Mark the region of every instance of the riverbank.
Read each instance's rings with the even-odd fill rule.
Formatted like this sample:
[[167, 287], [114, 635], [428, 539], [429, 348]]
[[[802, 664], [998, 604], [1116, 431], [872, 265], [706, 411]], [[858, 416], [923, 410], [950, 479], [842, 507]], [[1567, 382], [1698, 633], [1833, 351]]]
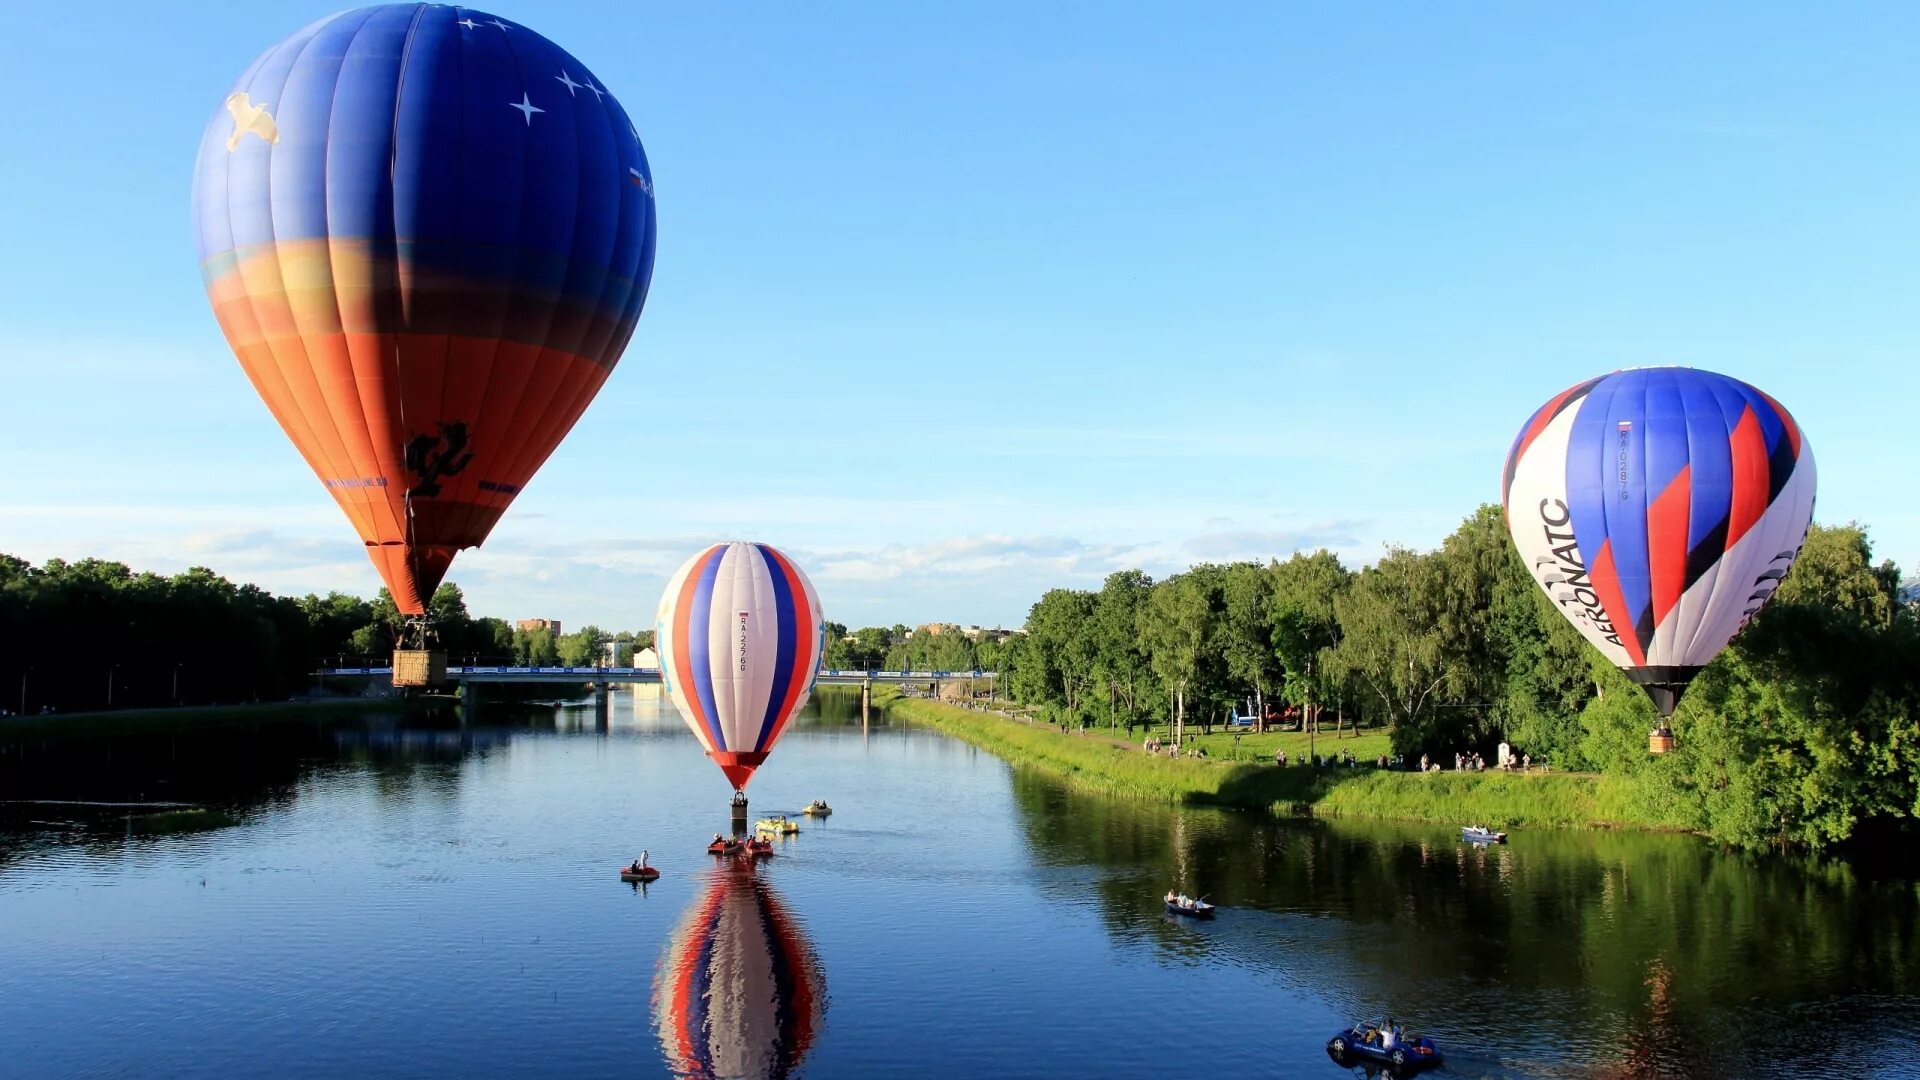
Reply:
[[1153, 801], [1267, 810], [1277, 814], [1448, 823], [1484, 822], [1499, 827], [1676, 829], [1679, 823], [1660, 820], [1638, 809], [1625, 782], [1602, 774], [1459, 772], [1424, 773], [1358, 768], [1277, 767], [1269, 762], [1163, 758], [1106, 739], [1080, 736], [924, 699], [897, 699], [886, 704], [892, 715], [930, 726], [1017, 764], [1037, 768], [1087, 790]]
[[404, 714], [449, 703], [445, 700], [425, 701], [392, 697], [374, 698], [322, 698], [212, 706], [187, 706], [16, 716], [0, 719], [0, 737], [34, 734], [92, 735], [113, 733], [149, 726], [191, 724], [197, 727], [238, 726], [294, 720], [307, 721], [333, 716], [360, 716], [372, 713]]

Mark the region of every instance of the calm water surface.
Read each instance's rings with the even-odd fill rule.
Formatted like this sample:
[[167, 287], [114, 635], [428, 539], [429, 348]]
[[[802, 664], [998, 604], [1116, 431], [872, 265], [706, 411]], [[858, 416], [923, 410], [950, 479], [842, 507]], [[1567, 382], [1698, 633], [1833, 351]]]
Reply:
[[[1920, 882], [1847, 864], [1730, 855], [1690, 837], [1532, 832], [1494, 850], [1461, 847], [1449, 829], [1312, 823], [1146, 806], [1080, 795], [932, 732], [877, 724], [863, 733], [853, 698], [831, 697], [785, 739], [752, 788], [755, 816], [825, 797], [836, 806], [755, 871], [724, 868], [701, 848], [727, 821], [728, 786], [658, 696], [620, 694], [607, 732], [583, 709], [465, 732], [359, 719], [72, 738], [1, 736], [0, 825], [0, 1075], [393, 1076], [453, 1068], [470, 1075], [1141, 1076], [1340, 1076], [1321, 1048], [1343, 1021], [1385, 1011], [1441, 1039], [1450, 1076], [1920, 1076]], [[128, 810], [17, 800], [137, 800], [217, 805], [235, 823], [192, 833]], [[1157, 899], [1172, 884], [1226, 905], [1210, 925], [1171, 921]], [[664, 876], [646, 888], [619, 883], [615, 871], [644, 846]]]

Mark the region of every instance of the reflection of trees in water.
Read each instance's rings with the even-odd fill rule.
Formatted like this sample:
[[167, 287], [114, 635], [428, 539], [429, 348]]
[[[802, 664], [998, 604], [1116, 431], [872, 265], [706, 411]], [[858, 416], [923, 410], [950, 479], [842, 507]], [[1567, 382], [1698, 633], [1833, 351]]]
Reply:
[[[1725, 1009], [1755, 1010], [1846, 995], [1920, 993], [1920, 897], [1912, 881], [1872, 882], [1845, 862], [1731, 854], [1693, 837], [1636, 833], [1528, 832], [1506, 846], [1463, 846], [1451, 830], [1376, 823], [1287, 820], [1208, 810], [1183, 810], [1080, 793], [1027, 770], [1015, 770], [1012, 791], [1035, 858], [1044, 865], [1091, 865], [1106, 870], [1091, 886], [1116, 937], [1147, 937], [1174, 956], [1223, 951], [1356, 1008], [1428, 1000], [1442, 982], [1458, 1002], [1432, 1003], [1425, 1022], [1488, 1032], [1507, 1026], [1518, 1044], [1564, 1048], [1577, 1058], [1701, 1074], [1748, 1051], [1728, 1041], [1787, 1038], [1787, 1032], [1728, 1027]], [[1172, 886], [1245, 910], [1199, 934], [1160, 917], [1160, 893]], [[1048, 889], [1082, 891], [1081, 878], [1056, 877]]]
[[[9, 740], [0, 731], [0, 790], [8, 800], [51, 800], [69, 803], [182, 803], [244, 813], [290, 804], [303, 784], [338, 770], [371, 774], [382, 797], [407, 800], [426, 793], [449, 794], [458, 788], [461, 763], [470, 756], [502, 752], [512, 737], [512, 729], [422, 725], [402, 717], [318, 713], [297, 718], [160, 727], [150, 720], [114, 732], [67, 735], [42, 730]], [[127, 808], [48, 805], [38, 802], [0, 806], [1, 820], [37, 829], [31, 822], [55, 820], [108, 827], [126, 816]], [[19, 844], [0, 829], [0, 858]]]

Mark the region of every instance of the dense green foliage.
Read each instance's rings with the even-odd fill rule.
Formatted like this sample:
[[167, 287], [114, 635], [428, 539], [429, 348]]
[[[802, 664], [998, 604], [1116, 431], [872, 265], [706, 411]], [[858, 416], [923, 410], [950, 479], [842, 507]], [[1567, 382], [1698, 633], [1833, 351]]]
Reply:
[[[323, 596], [277, 597], [253, 585], [236, 584], [202, 567], [171, 576], [136, 572], [122, 563], [90, 559], [72, 563], [55, 559], [38, 568], [13, 556], [0, 558], [0, 709], [30, 713], [280, 700], [311, 685], [310, 673], [320, 664], [384, 664], [405, 622], [384, 588], [372, 601], [336, 592]], [[429, 604], [438, 643], [455, 663], [590, 664], [600, 659], [604, 642], [622, 642], [619, 661], [630, 661], [633, 650], [651, 644], [652, 632], [611, 634], [590, 626], [554, 639], [547, 631], [517, 632], [504, 619], [470, 616], [458, 585], [442, 584]]]
[[1510, 541], [1498, 506], [1481, 507], [1433, 552], [1391, 548], [1375, 565], [1353, 572], [1324, 550], [1264, 564], [1202, 565], [1156, 583], [1136, 570], [1112, 575], [1098, 591], [1053, 589], [1034, 603], [1024, 635], [1010, 640], [996, 659], [1010, 693], [1051, 721], [1129, 727], [1135, 723], [1210, 724], [1232, 712], [1274, 716], [1268, 702], [1284, 702], [1289, 725], [1351, 720], [1391, 731], [1394, 750], [1410, 759], [1477, 750], [1491, 761], [1500, 740], [1562, 771], [1602, 773], [1622, 816], [1700, 830], [1741, 845], [1789, 844], [1818, 848], [1853, 835], [1861, 821], [1920, 818], [1920, 611], [1892, 563], [1875, 564], [1865, 530], [1853, 525], [1813, 528], [1790, 575], [1745, 632], [1699, 677], [1672, 720], [1680, 750], [1656, 759], [1645, 748], [1655, 711], [1646, 696], [1589, 648], [1530, 578]]

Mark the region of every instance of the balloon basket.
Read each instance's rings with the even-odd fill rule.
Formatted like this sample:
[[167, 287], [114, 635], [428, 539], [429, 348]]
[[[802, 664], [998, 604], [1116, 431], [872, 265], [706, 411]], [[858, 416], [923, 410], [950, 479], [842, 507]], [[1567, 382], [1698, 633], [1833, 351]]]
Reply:
[[1670, 729], [1660, 728], [1650, 732], [1648, 740], [1648, 749], [1651, 754], [1665, 754], [1671, 752], [1675, 745], [1675, 740]]
[[391, 684], [396, 687], [424, 687], [445, 683], [447, 676], [447, 658], [445, 652], [416, 649], [400, 649], [393, 652]]
[[731, 825], [733, 835], [738, 836], [746, 835], [748, 806], [744, 800], [739, 800], [731, 803]]

